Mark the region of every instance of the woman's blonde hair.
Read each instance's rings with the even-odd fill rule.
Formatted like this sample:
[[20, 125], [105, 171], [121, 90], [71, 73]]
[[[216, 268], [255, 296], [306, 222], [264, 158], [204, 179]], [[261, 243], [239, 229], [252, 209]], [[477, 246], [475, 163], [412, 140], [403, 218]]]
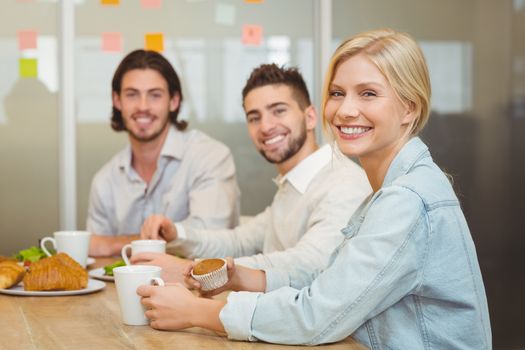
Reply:
[[412, 37], [405, 33], [397, 32], [391, 29], [381, 29], [364, 32], [345, 40], [336, 50], [331, 59], [325, 78], [322, 95], [323, 126], [325, 131], [329, 129], [324, 111], [329, 94], [329, 87], [340, 64], [358, 54], [364, 54], [374, 63], [387, 80], [402, 102], [411, 105], [416, 111], [416, 116], [408, 129], [409, 136], [417, 135], [425, 125], [429, 117], [431, 89], [427, 65], [421, 49]]

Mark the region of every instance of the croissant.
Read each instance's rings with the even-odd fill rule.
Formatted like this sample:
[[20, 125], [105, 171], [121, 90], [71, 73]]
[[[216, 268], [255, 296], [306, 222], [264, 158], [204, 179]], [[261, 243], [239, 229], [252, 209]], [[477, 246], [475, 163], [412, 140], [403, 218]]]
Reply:
[[74, 260], [68, 255], [64, 253], [59, 253], [55, 255], [31, 264], [23, 279], [25, 291], [41, 291], [64, 290], [77, 290], [87, 288], [88, 277], [87, 272]]
[[15, 261], [9, 260], [4, 261], [0, 262], [0, 289], [9, 288], [19, 283], [22, 279], [25, 273], [25, 269], [21, 266]]
[[1, 263], [5, 261], [10, 261], [17, 262], [17, 260], [13, 258], [2, 256], [0, 256], [0, 263]]

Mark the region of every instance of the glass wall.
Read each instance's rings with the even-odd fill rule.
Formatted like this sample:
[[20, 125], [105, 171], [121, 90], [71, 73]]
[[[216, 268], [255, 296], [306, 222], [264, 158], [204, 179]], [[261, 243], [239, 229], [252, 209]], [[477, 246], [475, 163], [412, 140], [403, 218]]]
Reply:
[[522, 222], [517, 220], [525, 209], [525, 163], [523, 154], [525, 129], [525, 15], [525, 2], [516, 0], [493, 1], [489, 0], [437, 1], [402, 0], [374, 2], [359, 0], [333, 0], [333, 22], [334, 46], [349, 35], [368, 29], [390, 27], [411, 33], [422, 46], [429, 64], [433, 90], [431, 119], [422, 136], [428, 144], [436, 162], [454, 178], [454, 185], [466, 214], [477, 249], [489, 301], [495, 349], [521, 349], [525, 343], [525, 336], [522, 330], [525, 323], [525, 277], [522, 258], [525, 241]]
[[[163, 1], [160, 8], [143, 8], [140, 1], [121, 1], [120, 6], [102, 6], [98, 0], [78, 2], [76, 9], [76, 81], [78, 133], [78, 227], [84, 227], [87, 208], [90, 182], [95, 172], [127, 142], [126, 135], [113, 132], [108, 124], [111, 107], [111, 81], [114, 70], [124, 55], [137, 48], [144, 48], [146, 33], [163, 33], [163, 53], [174, 66], [181, 79], [184, 97], [180, 118], [189, 121], [189, 127], [199, 129], [229, 146], [234, 156], [241, 193], [242, 215], [258, 214], [270, 202], [276, 189], [271, 179], [276, 173], [274, 166], [267, 163], [255, 150], [247, 134], [242, 106], [241, 91], [251, 70], [261, 63], [273, 62], [300, 67], [312, 92], [314, 63], [313, 44], [313, 1], [289, 0], [282, 2], [268, 1], [252, 4], [242, 0], [220, 1], [191, 1], [183, 0]], [[114, 50], [103, 49], [104, 38], [107, 33], [114, 33], [122, 48], [112, 46]], [[296, 18], [288, 15], [301, 10], [301, 16]], [[96, 18], [97, 26], [92, 25]]]
[[57, 3], [27, 3], [11, 1], [2, 12], [0, 26], [0, 107], [0, 254], [9, 255], [23, 248], [38, 244], [38, 239], [55, 231], [58, 226], [58, 129], [57, 16]]

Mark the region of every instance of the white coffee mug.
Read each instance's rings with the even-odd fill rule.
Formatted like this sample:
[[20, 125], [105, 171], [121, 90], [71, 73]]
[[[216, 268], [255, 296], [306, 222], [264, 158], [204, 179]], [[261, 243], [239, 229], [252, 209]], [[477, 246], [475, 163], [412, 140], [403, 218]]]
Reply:
[[125, 261], [126, 265], [131, 265], [129, 260], [127, 251], [131, 248], [131, 255], [141, 252], [149, 252], [166, 253], [166, 241], [162, 240], [135, 240], [130, 243], [125, 245], [121, 250], [122, 259]]
[[67, 254], [85, 268], [87, 261], [89, 249], [91, 233], [86, 231], [58, 231], [53, 234], [54, 237], [46, 237], [41, 240], [40, 245], [41, 248], [48, 257], [52, 255], [45, 246], [46, 242], [50, 241], [57, 252], [62, 252]]
[[113, 270], [123, 323], [129, 325], [146, 325], [150, 322], [145, 315], [146, 308], [141, 303], [141, 298], [137, 293], [137, 288], [141, 285], [145, 285], [152, 284], [162, 286], [165, 284], [161, 278], [160, 279], [162, 268], [157, 266], [141, 265], [120, 266]]

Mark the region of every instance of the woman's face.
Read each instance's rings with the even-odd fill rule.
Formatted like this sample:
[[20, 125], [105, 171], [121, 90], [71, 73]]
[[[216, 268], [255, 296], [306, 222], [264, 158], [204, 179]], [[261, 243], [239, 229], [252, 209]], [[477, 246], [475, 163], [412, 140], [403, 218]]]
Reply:
[[391, 159], [398, 151], [406, 141], [405, 136], [407, 127], [414, 117], [414, 114], [407, 104], [402, 103], [386, 79], [371, 60], [363, 54], [358, 54], [339, 64], [329, 88], [327, 101], [325, 105], [325, 115], [341, 151], [348, 156], [358, 156], [362, 161], [366, 158], [374, 158], [379, 161], [385, 158]]

